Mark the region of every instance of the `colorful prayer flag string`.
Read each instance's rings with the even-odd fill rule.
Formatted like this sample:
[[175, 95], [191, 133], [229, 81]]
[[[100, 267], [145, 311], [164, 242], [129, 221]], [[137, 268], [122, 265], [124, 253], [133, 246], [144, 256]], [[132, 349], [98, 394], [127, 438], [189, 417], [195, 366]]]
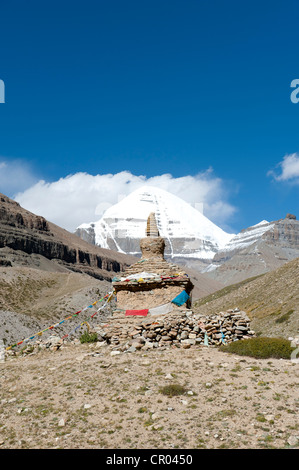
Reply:
[[[108, 298], [104, 305], [98, 309], [96, 313], [93, 316], [99, 311], [107, 305], [107, 302], [109, 302], [113, 299], [114, 292], [110, 292], [100, 299], [94, 302], [90, 305], [81, 310], [80, 310], [69, 316], [57, 323], [48, 327], [33, 335], [12, 345], [5, 348], [7, 351], [13, 348], [29, 341], [37, 337], [38, 336], [42, 336], [43, 333], [56, 327], [60, 325], [66, 321], [78, 315], [89, 308], [91, 308], [100, 302], [107, 298]], [[68, 335], [63, 336], [67, 338]]]
[[[105, 308], [108, 302], [110, 302], [113, 297], [115, 293], [113, 292], [112, 292], [108, 294], [104, 297], [105, 299], [108, 295], [109, 296], [107, 300], [104, 305], [101, 306], [94, 314], [89, 317], [92, 318], [101, 310]], [[65, 339], [65, 338], [70, 336], [74, 333], [85, 323], [87, 323], [87, 321], [84, 321], [81, 323], [76, 327], [69, 333], [64, 335], [61, 339]]]

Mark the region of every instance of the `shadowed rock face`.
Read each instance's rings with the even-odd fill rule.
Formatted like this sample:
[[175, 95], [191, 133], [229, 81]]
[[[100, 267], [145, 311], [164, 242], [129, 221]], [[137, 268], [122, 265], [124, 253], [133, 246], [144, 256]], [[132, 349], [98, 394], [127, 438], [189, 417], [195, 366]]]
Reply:
[[299, 221], [296, 220], [296, 216], [289, 214], [288, 213], [287, 217], [276, 222], [272, 231], [265, 232], [264, 239], [272, 243], [276, 243], [282, 247], [287, 247], [294, 248], [299, 250]]
[[19, 204], [3, 195], [0, 196], [0, 248], [8, 247], [14, 250], [22, 251], [28, 254], [40, 254], [50, 259], [57, 258], [71, 263], [76, 262], [76, 254], [75, 250], [69, 248], [65, 245], [54, 240], [53, 234], [51, 233], [48, 222], [42, 217], [30, 213], [22, 209]]
[[75, 271], [84, 272], [100, 279], [109, 279], [113, 277], [113, 273], [123, 271], [135, 258], [108, 250], [98, 248], [90, 245], [76, 236], [47, 221], [45, 218], [34, 214], [24, 209], [16, 202], [0, 193], [0, 254], [1, 264], [9, 266], [27, 263], [26, 264], [30, 265], [31, 259], [31, 255], [39, 255], [59, 264], [67, 268]]
[[46, 232], [49, 231], [49, 226], [47, 221], [43, 217], [37, 216], [21, 208], [21, 206], [16, 202], [1, 194], [0, 197], [0, 221], [1, 225], [7, 225], [7, 226], [24, 228]]
[[212, 263], [215, 268], [205, 274], [210, 277], [227, 285], [235, 283], [251, 277], [271, 271], [281, 266], [287, 262], [299, 257], [299, 222], [294, 214], [287, 214], [286, 218], [271, 222], [264, 221], [260, 224], [241, 231], [237, 236], [232, 239], [225, 249], [218, 252], [215, 256]]

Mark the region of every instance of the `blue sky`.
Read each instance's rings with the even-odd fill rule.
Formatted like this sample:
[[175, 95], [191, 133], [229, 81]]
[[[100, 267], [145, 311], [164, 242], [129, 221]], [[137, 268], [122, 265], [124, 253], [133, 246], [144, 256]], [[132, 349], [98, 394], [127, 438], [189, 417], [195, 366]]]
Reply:
[[[65, 228], [71, 229], [79, 223], [99, 219], [101, 205], [115, 203], [119, 192], [124, 195], [142, 183], [158, 184], [191, 202], [204, 202], [205, 215], [225, 229], [235, 232], [266, 219], [275, 221], [290, 212], [299, 216], [299, 105], [290, 100], [292, 80], [299, 78], [298, 46], [299, 40], [298, 16], [299, 4], [295, 1], [133, 0], [12, 1], [1, 4], [0, 57], [0, 78], [5, 82], [5, 103], [0, 104], [0, 191], [19, 200], [24, 207], [63, 225], [67, 212], [69, 218]], [[69, 214], [76, 214], [77, 218], [72, 221]]]

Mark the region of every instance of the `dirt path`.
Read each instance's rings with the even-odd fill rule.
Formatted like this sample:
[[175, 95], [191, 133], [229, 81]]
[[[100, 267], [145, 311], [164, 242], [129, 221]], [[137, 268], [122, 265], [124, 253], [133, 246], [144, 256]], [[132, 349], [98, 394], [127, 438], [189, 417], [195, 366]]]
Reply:
[[[45, 351], [29, 356], [14, 358], [0, 364], [0, 448], [63, 448], [156, 449], [187, 448], [286, 448], [299, 445], [298, 407], [299, 365], [286, 360], [258, 360], [229, 355], [210, 347], [199, 347], [187, 350], [181, 349], [153, 350], [145, 354], [141, 352], [111, 355], [112, 348], [83, 345], [67, 345], [55, 352]], [[186, 393], [181, 396], [168, 397], [162, 394], [160, 388], [170, 383], [177, 383], [186, 387]]]

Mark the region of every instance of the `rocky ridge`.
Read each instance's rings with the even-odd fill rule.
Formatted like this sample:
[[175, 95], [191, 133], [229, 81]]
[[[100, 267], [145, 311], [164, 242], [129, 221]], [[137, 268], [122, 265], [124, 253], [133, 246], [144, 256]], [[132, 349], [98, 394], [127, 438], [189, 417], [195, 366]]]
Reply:
[[66, 269], [76, 272], [86, 273], [96, 278], [110, 280], [116, 272], [120, 272], [133, 262], [135, 258], [131, 256], [92, 246], [72, 234], [41, 217], [24, 209], [16, 202], [0, 193], [0, 265], [5, 266], [25, 265], [53, 271], [58, 270], [62, 271]]
[[287, 214], [285, 218], [272, 222], [263, 221], [256, 225], [243, 230], [228, 242], [224, 249], [218, 251], [215, 255], [211, 264], [203, 270], [208, 277], [228, 285], [271, 271], [281, 266], [287, 262], [299, 257], [299, 223], [295, 215]]

